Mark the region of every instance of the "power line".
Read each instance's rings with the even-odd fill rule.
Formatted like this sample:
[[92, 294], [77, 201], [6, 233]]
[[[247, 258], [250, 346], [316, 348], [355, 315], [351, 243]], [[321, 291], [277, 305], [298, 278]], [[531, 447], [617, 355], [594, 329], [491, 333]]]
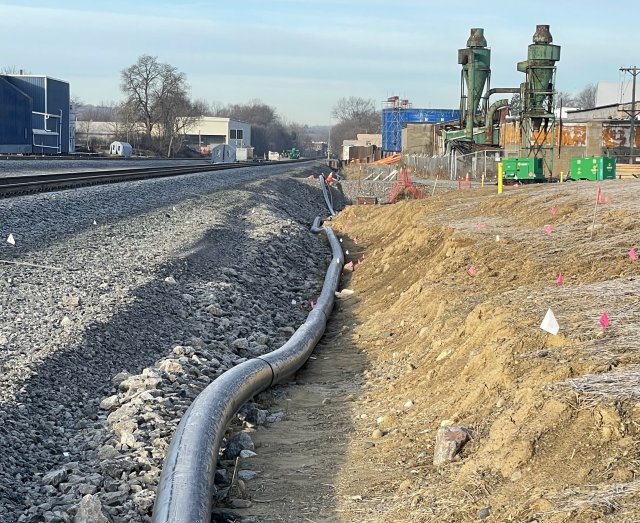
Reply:
[[636, 100], [635, 96], [636, 88], [636, 78], [640, 71], [639, 67], [633, 66], [634, 67], [620, 68], [621, 72], [632, 74], [632, 94], [631, 111], [622, 110], [630, 116], [630, 146], [629, 150], [630, 156], [630, 164], [634, 163], [635, 128], [635, 122], [638, 112], [636, 109]]

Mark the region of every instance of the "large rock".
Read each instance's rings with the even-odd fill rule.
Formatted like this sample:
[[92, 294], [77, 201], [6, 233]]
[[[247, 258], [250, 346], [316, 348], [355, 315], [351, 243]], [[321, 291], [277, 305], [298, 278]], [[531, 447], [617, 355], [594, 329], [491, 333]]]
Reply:
[[267, 420], [269, 413], [267, 410], [263, 410], [258, 408], [255, 404], [251, 403], [247, 403], [239, 410], [238, 414], [238, 418], [243, 421], [245, 421], [253, 425], [264, 425]]
[[99, 405], [101, 409], [106, 410], [112, 410], [117, 407], [119, 406], [119, 397], [117, 394], [108, 397], [102, 400]]
[[437, 431], [434, 452], [433, 464], [437, 466], [442, 465], [453, 460], [453, 459], [470, 439], [471, 435], [471, 430], [461, 426], [446, 426], [441, 428]]
[[55, 487], [59, 485], [62, 482], [67, 480], [68, 474], [66, 469], [58, 469], [46, 473], [42, 479], [42, 483], [45, 485], [51, 485]]
[[234, 459], [239, 456], [242, 450], [249, 450], [254, 451], [255, 449], [254, 443], [248, 433], [244, 432], [240, 432], [230, 439], [229, 443], [228, 443], [224, 453], [224, 459]]
[[107, 512], [103, 510], [102, 504], [99, 498], [95, 495], [87, 494], [82, 499], [72, 523], [112, 523], [113, 521]]

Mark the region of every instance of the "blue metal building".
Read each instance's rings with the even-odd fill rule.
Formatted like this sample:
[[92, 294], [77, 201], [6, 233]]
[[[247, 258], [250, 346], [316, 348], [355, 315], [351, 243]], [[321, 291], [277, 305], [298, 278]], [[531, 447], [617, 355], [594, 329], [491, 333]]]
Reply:
[[407, 107], [395, 107], [382, 109], [382, 148], [384, 152], [401, 152], [402, 148], [402, 130], [406, 123], [441, 123], [451, 121], [459, 120], [460, 116], [460, 109], [423, 109]]
[[0, 76], [0, 154], [27, 154], [32, 152], [32, 101], [29, 96]]
[[70, 88], [67, 82], [45, 76], [35, 75], [5, 75], [0, 77], [30, 98], [31, 102], [31, 133], [30, 140], [32, 152], [36, 154], [68, 154], [70, 150]]

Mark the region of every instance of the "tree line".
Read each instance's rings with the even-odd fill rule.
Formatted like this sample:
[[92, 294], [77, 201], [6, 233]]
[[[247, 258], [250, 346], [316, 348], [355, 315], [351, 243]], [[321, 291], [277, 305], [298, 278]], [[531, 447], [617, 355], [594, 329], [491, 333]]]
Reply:
[[[131, 142], [136, 149], [147, 150], [159, 155], [170, 157], [185, 154], [186, 136], [202, 116], [226, 117], [251, 124], [252, 143], [254, 154], [261, 156], [270, 151], [282, 151], [296, 147], [305, 156], [315, 155], [312, 139], [328, 142], [334, 157], [339, 155], [343, 141], [347, 139], [355, 139], [358, 133], [379, 133], [381, 129], [381, 114], [373, 100], [352, 96], [339, 99], [331, 113], [337, 123], [312, 135], [312, 130], [307, 125], [286, 121], [278, 114], [276, 109], [256, 99], [247, 102], [224, 105], [209, 103], [203, 100], [192, 100], [185, 74], [172, 65], [160, 62], [156, 56], [141, 55], [135, 63], [120, 72], [120, 89], [124, 97], [122, 103], [108, 102], [97, 106], [85, 104], [76, 96], [72, 100], [78, 118], [77, 135], [77, 144], [92, 149], [91, 137], [96, 122], [110, 122], [108, 133], [117, 140]], [[3, 69], [4, 74], [15, 74], [21, 72], [15, 67]]]
[[78, 132], [89, 138], [91, 122], [111, 122], [111, 129], [116, 139], [133, 142], [136, 148], [145, 149], [164, 156], [184, 155], [185, 136], [201, 116], [226, 117], [251, 124], [251, 140], [255, 155], [261, 156], [270, 151], [283, 151], [294, 147], [300, 150], [303, 156], [315, 155], [312, 139], [332, 142], [328, 145], [336, 157], [340, 151], [343, 140], [355, 138], [358, 133], [380, 133], [381, 116], [373, 101], [356, 97], [340, 98], [332, 111], [332, 117], [339, 121], [325, 133], [313, 136], [308, 125], [285, 121], [274, 108], [257, 99], [228, 105], [210, 104], [203, 100], [192, 100], [189, 95], [190, 89], [184, 74], [169, 64], [159, 62], [155, 56], [141, 55], [135, 63], [122, 71], [120, 87], [125, 99], [120, 104], [108, 103], [98, 107], [85, 105], [79, 100], [75, 100], [81, 126]]
[[202, 116], [226, 117], [251, 124], [251, 140], [255, 155], [261, 156], [270, 151], [283, 151], [295, 147], [305, 155], [313, 155], [313, 146], [308, 126], [283, 120], [274, 108], [258, 100], [251, 100], [247, 103], [226, 105], [210, 104], [203, 100], [192, 100], [189, 95], [190, 88], [184, 74], [169, 64], [159, 62], [155, 56], [141, 55], [134, 64], [122, 71], [120, 87], [125, 99], [120, 103], [107, 103], [97, 107], [83, 104], [80, 100], [74, 100], [81, 126], [77, 131], [82, 136], [84, 127], [85, 135], [89, 138], [91, 121], [111, 122], [111, 130], [116, 139], [133, 142], [136, 148], [148, 150], [160, 155], [168, 157], [185, 154], [185, 137]]

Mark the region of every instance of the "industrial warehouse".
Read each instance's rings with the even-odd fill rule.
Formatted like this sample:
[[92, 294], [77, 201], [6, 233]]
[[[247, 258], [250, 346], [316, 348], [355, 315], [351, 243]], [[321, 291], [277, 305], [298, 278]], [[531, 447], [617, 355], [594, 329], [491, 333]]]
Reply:
[[75, 121], [71, 111], [69, 83], [46, 76], [28, 75], [0, 75], [0, 154], [48, 154], [52, 155], [67, 154], [75, 151]]
[[[144, 1], [116, 11], [112, 6], [25, 10], [33, 29], [67, 20], [77, 54], [71, 69], [55, 53], [36, 63], [25, 40], [24, 62], [68, 81], [5, 66], [0, 87], [0, 449], [0, 523], [516, 523], [634, 523], [640, 520], [640, 219], [640, 157], [638, 153], [635, 66], [622, 66], [622, 45], [634, 38], [575, 40], [578, 33], [614, 34], [598, 17], [577, 24], [574, 10], [542, 0], [566, 16], [536, 20], [482, 4], [460, 11], [400, 1], [395, 9], [276, 0], [251, 6], [252, 20], [225, 3], [213, 10], [158, 4], [141, 25]], [[96, 77], [115, 90], [117, 69], [124, 101], [82, 103]], [[140, 34], [125, 43], [139, 59], [123, 70], [118, 35], [133, 26]], [[102, 49], [83, 62], [80, 25], [102, 40]], [[297, 116], [323, 112], [318, 125], [297, 123]], [[612, 79], [609, 69], [620, 77], [568, 92], [592, 77]], [[194, 84], [162, 55], [188, 69]], [[614, 31], [629, 30], [630, 22], [622, 19]], [[171, 27], [171, 51], [162, 48]]]

